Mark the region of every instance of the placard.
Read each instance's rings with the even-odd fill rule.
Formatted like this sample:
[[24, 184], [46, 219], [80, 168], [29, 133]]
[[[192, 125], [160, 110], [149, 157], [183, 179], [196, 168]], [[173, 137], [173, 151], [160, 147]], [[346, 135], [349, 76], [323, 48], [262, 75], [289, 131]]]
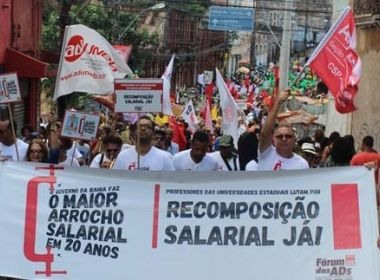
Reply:
[[211, 84], [211, 81], [212, 83], [214, 77], [213, 76], [213, 71], [211, 71], [205, 70], [204, 73], [204, 84], [207, 85]]
[[99, 125], [100, 120], [100, 116], [96, 114], [90, 114], [76, 111], [66, 110], [61, 135], [62, 136], [78, 139], [82, 139], [92, 141], [96, 139], [97, 132]]
[[16, 102], [21, 101], [21, 96], [17, 75], [16, 73], [7, 73], [9, 74], [4, 74], [0, 75], [0, 104], [7, 103]]
[[163, 81], [162, 79], [115, 79], [115, 93], [116, 95], [115, 112], [143, 113], [153, 113], [162, 112]]

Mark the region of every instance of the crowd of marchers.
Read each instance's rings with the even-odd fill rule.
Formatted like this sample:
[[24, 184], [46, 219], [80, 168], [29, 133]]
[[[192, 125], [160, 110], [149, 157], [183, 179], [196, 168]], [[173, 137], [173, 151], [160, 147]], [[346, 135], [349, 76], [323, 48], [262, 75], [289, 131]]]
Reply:
[[[135, 170], [172, 170], [195, 171], [236, 171], [283, 170], [371, 164], [377, 166], [380, 156], [373, 148], [374, 142], [372, 137], [368, 135], [362, 139], [360, 151], [355, 151], [354, 138], [350, 135], [341, 136], [336, 131], [326, 138], [321, 129], [315, 131], [314, 137], [306, 137], [299, 139], [291, 125], [285, 122], [277, 122], [277, 116], [281, 105], [285, 103], [289, 95], [289, 91], [282, 91], [270, 109], [260, 119], [252, 118], [239, 127], [240, 135], [236, 142], [231, 135], [221, 133], [220, 126], [215, 122], [213, 134], [202, 123], [196, 131], [191, 131], [182, 120], [170, 118], [160, 113], [156, 115], [149, 114], [142, 116], [134, 123], [127, 122], [116, 115], [100, 127], [96, 141], [75, 140], [61, 136], [62, 121], [51, 116], [47, 124], [41, 126], [40, 131], [36, 132], [29, 126], [25, 126], [21, 129], [22, 139], [15, 138], [9, 120], [0, 121], [0, 156], [2, 161], [11, 160], [52, 163], [65, 166]], [[174, 120], [176, 127], [172, 126]]]

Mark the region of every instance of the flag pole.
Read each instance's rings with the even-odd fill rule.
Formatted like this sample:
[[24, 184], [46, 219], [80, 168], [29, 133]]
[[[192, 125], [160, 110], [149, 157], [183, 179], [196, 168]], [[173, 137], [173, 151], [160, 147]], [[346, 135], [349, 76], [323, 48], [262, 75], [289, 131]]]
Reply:
[[12, 132], [15, 143], [15, 147], [17, 159], [17, 161], [20, 161], [18, 148], [17, 143], [17, 139], [14, 125], [12, 111], [10, 105], [10, 103], [6, 104], [8, 105], [8, 109], [10, 121]]
[[138, 114], [138, 118], [136, 130], [137, 133], [136, 138], [137, 143], [136, 144], [137, 160], [137, 170], [140, 170], [140, 137], [139, 133], [140, 129], [140, 114], [138, 111], [137, 116]]
[[74, 147], [71, 160], [70, 166], [72, 166], [75, 154], [75, 153], [77, 146], [77, 141], [74, 141]]
[[305, 68], [307, 66], [304, 66], [302, 70], [297, 76], [295, 80], [293, 82], [289, 88], [291, 89], [295, 84], [296, 86], [296, 83], [301, 79], [303, 72], [304, 74]]

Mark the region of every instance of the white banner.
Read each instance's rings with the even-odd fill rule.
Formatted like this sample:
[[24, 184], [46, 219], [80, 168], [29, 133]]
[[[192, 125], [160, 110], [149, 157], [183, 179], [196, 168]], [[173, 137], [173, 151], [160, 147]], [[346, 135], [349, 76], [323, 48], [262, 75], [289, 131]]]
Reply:
[[363, 167], [357, 167], [269, 172], [205, 172], [193, 173], [181, 172], [125, 171], [59, 167], [8, 162], [2, 165], [0, 176], [0, 275], [28, 279], [68, 279], [73, 280], [138, 279], [218, 279], [222, 280], [239, 279], [243, 280], [260, 279], [271, 280], [286, 279], [299, 280], [324, 279], [367, 280], [379, 279], [378, 250], [376, 246], [378, 231], [373, 172]]
[[114, 82], [114, 78], [123, 78], [127, 75], [132, 76], [133, 73], [126, 63], [107, 40], [94, 30], [84, 25], [79, 24], [75, 25], [67, 26], [65, 30], [65, 34], [62, 46], [59, 68], [56, 81], [54, 96], [54, 100], [61, 96], [69, 94], [73, 92], [84, 92], [92, 94], [108, 94], [113, 92]]

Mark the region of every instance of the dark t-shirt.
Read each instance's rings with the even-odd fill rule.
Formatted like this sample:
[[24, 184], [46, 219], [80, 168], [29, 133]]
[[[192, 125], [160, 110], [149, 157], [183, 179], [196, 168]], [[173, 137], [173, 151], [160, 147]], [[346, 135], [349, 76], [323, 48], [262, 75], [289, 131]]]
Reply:
[[258, 152], [258, 140], [256, 134], [251, 132], [245, 132], [239, 137], [238, 142], [238, 150], [240, 169], [245, 171], [245, 167], [247, 163], [253, 159], [257, 162]]

